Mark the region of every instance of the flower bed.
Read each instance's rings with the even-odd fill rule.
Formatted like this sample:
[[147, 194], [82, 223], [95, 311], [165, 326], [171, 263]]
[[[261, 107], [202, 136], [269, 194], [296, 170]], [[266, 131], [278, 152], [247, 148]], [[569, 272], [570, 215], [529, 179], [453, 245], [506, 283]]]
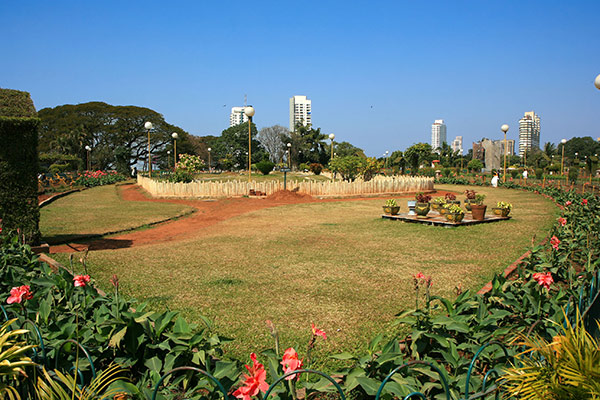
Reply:
[[117, 171], [104, 171], [98, 170], [96, 171], [86, 171], [75, 180], [74, 183], [76, 186], [80, 186], [91, 187], [104, 185], [111, 184], [123, 181], [129, 178], [121, 174], [117, 173]]

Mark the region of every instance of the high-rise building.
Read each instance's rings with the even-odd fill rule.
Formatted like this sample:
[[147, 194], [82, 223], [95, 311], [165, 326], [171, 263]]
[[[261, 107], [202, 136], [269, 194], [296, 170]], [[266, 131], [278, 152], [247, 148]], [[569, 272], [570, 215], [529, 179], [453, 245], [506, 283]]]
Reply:
[[534, 111], [524, 112], [524, 117], [519, 120], [519, 155], [522, 157], [526, 150], [528, 152], [535, 149], [539, 149], [540, 139], [540, 119], [538, 115], [536, 115]]
[[491, 171], [493, 169], [499, 169], [503, 167], [503, 162], [505, 151], [507, 156], [514, 156], [514, 151], [515, 141], [512, 139], [507, 139], [506, 144], [504, 140], [492, 140], [485, 138], [478, 142], [473, 142], [473, 158], [482, 161], [485, 165], [484, 169], [487, 171]]
[[231, 108], [230, 119], [230, 127], [231, 127], [244, 123], [248, 121], [248, 117], [244, 114], [245, 107], [233, 107]]
[[447, 142], [446, 135], [446, 126], [443, 120], [435, 120], [432, 126], [432, 136], [431, 145], [433, 150], [436, 150], [442, 147], [442, 143]]
[[292, 133], [294, 131], [297, 124], [299, 123], [304, 126], [312, 125], [311, 114], [311, 101], [305, 96], [301, 96], [297, 95], [290, 98], [289, 104], [290, 103], [289, 109], [290, 113], [289, 125], [289, 129]]
[[458, 151], [461, 156], [463, 153], [463, 137], [461, 136], [456, 136], [456, 137], [452, 142], [451, 147], [453, 152], [454, 152]]

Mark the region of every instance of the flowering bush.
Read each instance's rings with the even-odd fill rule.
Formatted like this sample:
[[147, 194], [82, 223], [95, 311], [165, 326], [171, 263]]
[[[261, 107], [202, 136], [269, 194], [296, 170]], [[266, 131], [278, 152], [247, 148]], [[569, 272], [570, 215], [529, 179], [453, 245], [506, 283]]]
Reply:
[[205, 167], [205, 163], [199, 156], [186, 154], [181, 154], [179, 157], [179, 161], [176, 165], [176, 170], [184, 170], [191, 174], [196, 174], [201, 172]]
[[98, 170], [96, 171], [86, 171], [75, 180], [75, 185], [88, 187], [92, 187], [116, 183], [127, 179], [127, 177], [114, 171], [106, 171]]

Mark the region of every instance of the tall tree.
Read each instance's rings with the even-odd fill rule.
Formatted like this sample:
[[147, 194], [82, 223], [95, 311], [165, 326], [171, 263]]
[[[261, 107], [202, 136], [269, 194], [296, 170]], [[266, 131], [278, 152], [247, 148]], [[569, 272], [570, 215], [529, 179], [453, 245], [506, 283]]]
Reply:
[[263, 148], [265, 149], [268, 154], [271, 161], [275, 163], [281, 162], [283, 156], [286, 150], [286, 143], [284, 143], [284, 139], [289, 139], [289, 133], [288, 129], [280, 125], [274, 125], [274, 126], [262, 128], [258, 134], [258, 140]]
[[[226, 169], [232, 168], [237, 169], [246, 169], [248, 165], [248, 143], [249, 137], [248, 126], [248, 122], [246, 122], [223, 130], [221, 135], [215, 144], [212, 157], [218, 160], [221, 166]], [[257, 139], [257, 130], [256, 125], [252, 122], [251, 129], [251, 141], [252, 163], [260, 161], [266, 155]]]
[[314, 129], [310, 126], [304, 126], [298, 123], [295, 130], [290, 136], [292, 146], [291, 149], [291, 154], [292, 162], [296, 165], [303, 163], [316, 163], [327, 164], [331, 155], [327, 154], [330, 147], [326, 145], [325, 140], [327, 139], [327, 135], [321, 133], [320, 128]]
[[366, 158], [366, 156], [363, 150], [355, 146], [348, 142], [344, 141], [345, 142], [334, 143], [334, 151], [338, 157], [355, 156]]
[[420, 165], [429, 165], [432, 160], [432, 148], [430, 144], [426, 143], [418, 143], [408, 148], [404, 153], [404, 156], [411, 167], [411, 174], [415, 175], [418, 171]]

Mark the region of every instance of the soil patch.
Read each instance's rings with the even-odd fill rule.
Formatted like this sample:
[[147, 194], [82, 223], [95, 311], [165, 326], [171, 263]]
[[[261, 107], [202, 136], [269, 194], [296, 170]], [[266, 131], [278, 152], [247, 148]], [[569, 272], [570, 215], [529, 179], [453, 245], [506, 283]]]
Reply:
[[[317, 199], [307, 194], [290, 191], [278, 191], [265, 198], [232, 198], [210, 201], [195, 199], [168, 199], [152, 198], [142, 187], [132, 184], [117, 187], [121, 198], [128, 201], [167, 202], [187, 205], [197, 210], [190, 216], [173, 221], [158, 224], [151, 228], [88, 241], [84, 243], [73, 243], [51, 247], [50, 253], [74, 252], [88, 250], [92, 251], [96, 250], [117, 249], [185, 239], [200, 234], [210, 226], [237, 216], [266, 208], [292, 204], [373, 200], [373, 197], [352, 198], [340, 199]], [[415, 194], [406, 194], [386, 195], [385, 198], [412, 198]], [[444, 196], [446, 192], [441, 191], [434, 193], [439, 196]]]

